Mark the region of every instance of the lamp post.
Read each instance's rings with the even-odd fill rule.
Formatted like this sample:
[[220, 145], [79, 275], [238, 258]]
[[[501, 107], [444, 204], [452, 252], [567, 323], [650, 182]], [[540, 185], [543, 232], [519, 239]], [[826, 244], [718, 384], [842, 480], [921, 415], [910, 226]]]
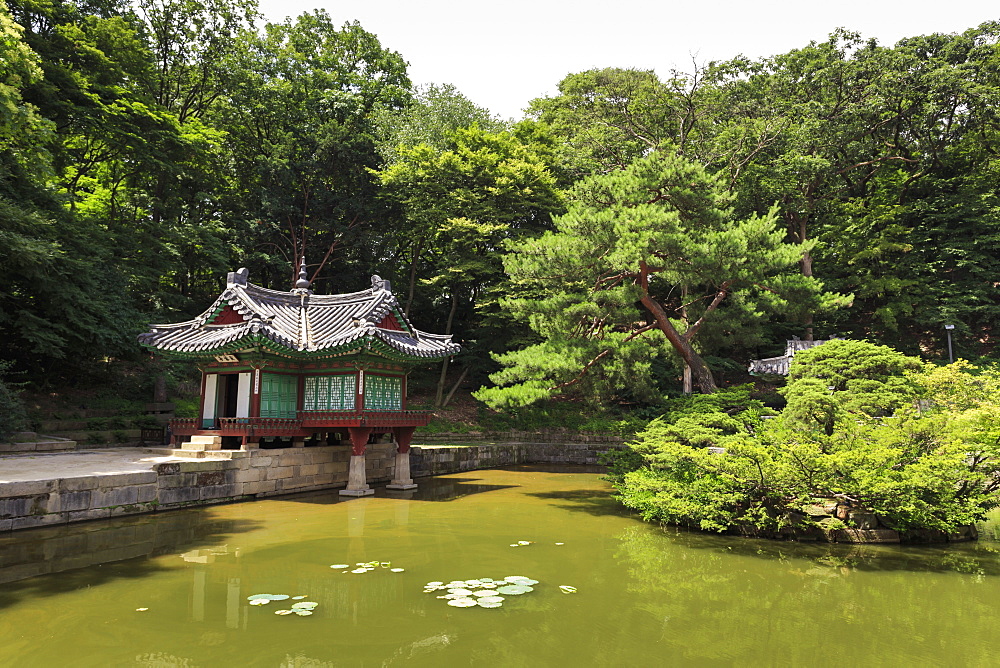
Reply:
[[945, 327], [947, 334], [949, 361], [951, 364], [954, 361], [953, 357], [952, 340], [952, 330], [956, 327], [952, 324], [946, 324]]

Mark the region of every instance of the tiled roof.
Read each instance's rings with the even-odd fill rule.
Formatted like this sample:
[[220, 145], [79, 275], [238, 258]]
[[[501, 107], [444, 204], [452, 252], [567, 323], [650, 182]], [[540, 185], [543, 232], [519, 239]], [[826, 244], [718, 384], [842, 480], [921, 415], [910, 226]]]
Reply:
[[[185, 322], [152, 326], [150, 331], [139, 336], [140, 343], [156, 350], [197, 356], [229, 352], [260, 343], [273, 342], [287, 353], [310, 356], [364, 349], [387, 350], [397, 356], [419, 358], [440, 358], [458, 353], [461, 347], [451, 341], [451, 335], [436, 335], [417, 330], [403, 315], [387, 281], [373, 275], [371, 288], [359, 292], [335, 295], [315, 295], [305, 288], [284, 292], [267, 289], [247, 282], [245, 270], [230, 273], [227, 288], [207, 310], [197, 317]], [[389, 313], [394, 313], [402, 331], [378, 326]], [[217, 319], [231, 324], [213, 324]]]
[[791, 362], [796, 352], [809, 349], [826, 342], [826, 340], [814, 340], [810, 341], [795, 339], [786, 342], [786, 351], [784, 356], [750, 361], [748, 372], [752, 375], [788, 375]]

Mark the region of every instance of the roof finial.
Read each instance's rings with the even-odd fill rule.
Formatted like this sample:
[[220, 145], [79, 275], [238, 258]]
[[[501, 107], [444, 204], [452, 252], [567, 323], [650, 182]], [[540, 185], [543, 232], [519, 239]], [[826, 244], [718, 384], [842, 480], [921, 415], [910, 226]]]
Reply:
[[304, 255], [301, 258], [298, 280], [294, 284], [295, 289], [301, 289], [308, 290], [310, 286], [310, 282], [307, 277], [306, 259]]

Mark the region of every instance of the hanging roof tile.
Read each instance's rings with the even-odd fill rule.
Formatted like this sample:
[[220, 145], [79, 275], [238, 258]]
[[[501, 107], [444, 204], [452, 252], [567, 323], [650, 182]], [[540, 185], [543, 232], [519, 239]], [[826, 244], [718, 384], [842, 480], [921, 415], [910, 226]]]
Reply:
[[288, 292], [272, 290], [248, 283], [246, 269], [230, 273], [227, 288], [208, 309], [192, 320], [170, 324], [152, 325], [150, 331], [139, 336], [140, 344], [156, 350], [187, 356], [207, 356], [259, 345], [293, 356], [309, 357], [372, 350], [388, 356], [407, 358], [441, 358], [458, 353], [462, 349], [447, 335], [430, 334], [416, 329], [402, 313], [387, 281], [373, 275], [371, 288], [358, 292], [334, 295], [316, 295], [301, 287]]

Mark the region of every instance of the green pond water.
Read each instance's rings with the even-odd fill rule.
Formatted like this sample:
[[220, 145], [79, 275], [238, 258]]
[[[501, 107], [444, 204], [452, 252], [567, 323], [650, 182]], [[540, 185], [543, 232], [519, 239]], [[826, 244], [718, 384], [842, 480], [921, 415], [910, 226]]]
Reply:
[[[979, 543], [939, 547], [849, 546], [782, 543], [677, 531], [641, 523], [609, 498], [607, 485], [593, 469], [514, 467], [422, 479], [416, 492], [377, 491], [376, 497], [341, 500], [335, 491], [10, 534], [0, 538], [0, 666], [256, 666], [309, 668], [331, 666], [1000, 666], [1000, 546], [989, 526]], [[540, 581], [531, 593], [507, 596], [500, 608], [456, 608], [422, 590], [427, 582], [523, 576]], [[294, 600], [251, 606], [246, 597], [260, 593], [298, 595], [318, 604], [312, 616], [274, 615]], [[375, 560], [392, 566], [356, 574], [329, 567]], [[577, 593], [561, 594], [559, 584], [575, 587]]]

